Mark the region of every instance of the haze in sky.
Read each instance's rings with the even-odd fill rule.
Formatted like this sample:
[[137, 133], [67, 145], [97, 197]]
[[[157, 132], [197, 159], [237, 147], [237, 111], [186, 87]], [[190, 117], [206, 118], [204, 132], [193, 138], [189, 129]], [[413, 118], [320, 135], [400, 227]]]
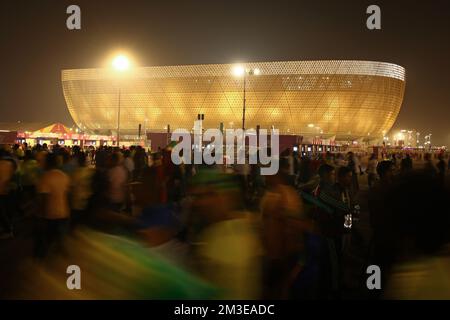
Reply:
[[432, 145], [450, 145], [449, 105], [450, 99], [449, 81], [450, 67], [450, 3], [446, 0], [424, 2], [402, 1], [377, 1], [382, 13], [382, 30], [369, 31], [366, 27], [366, 9], [373, 1], [238, 1], [234, 0], [158, 1], [133, 0], [125, 1], [103, 0], [77, 0], [82, 12], [82, 30], [70, 32], [66, 26], [66, 8], [76, 2], [61, 0], [42, 0], [38, 1], [10, 0], [2, 3], [0, 14], [1, 44], [0, 60], [2, 64], [0, 115], [2, 121], [59, 121], [71, 123], [71, 118], [64, 101], [60, 78], [62, 69], [97, 67], [116, 49], [125, 49], [133, 54], [142, 66], [241, 62], [249, 61], [317, 60], [322, 59], [356, 59], [392, 62], [405, 67], [407, 72], [406, 89], [403, 105], [394, 128], [399, 129], [416, 129], [424, 134], [433, 133]]

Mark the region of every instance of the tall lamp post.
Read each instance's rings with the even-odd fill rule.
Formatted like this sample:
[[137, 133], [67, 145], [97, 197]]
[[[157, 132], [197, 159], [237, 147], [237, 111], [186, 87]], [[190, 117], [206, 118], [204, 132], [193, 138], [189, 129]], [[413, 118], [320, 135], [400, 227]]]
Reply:
[[[126, 56], [122, 55], [118, 55], [120, 56], [117, 56], [113, 59], [112, 64], [113, 68], [118, 72], [124, 72], [128, 70], [130, 66], [130, 64], [129, 60]], [[119, 82], [118, 97], [118, 107], [117, 128], [117, 145], [120, 149], [120, 122], [121, 100], [121, 86]]]
[[246, 106], [246, 84], [247, 76], [258, 75], [260, 74], [260, 70], [257, 68], [247, 68], [247, 69], [241, 66], [236, 66], [233, 71], [234, 75], [238, 77], [243, 77], [243, 104], [242, 125], [242, 129], [245, 130], [245, 126]]

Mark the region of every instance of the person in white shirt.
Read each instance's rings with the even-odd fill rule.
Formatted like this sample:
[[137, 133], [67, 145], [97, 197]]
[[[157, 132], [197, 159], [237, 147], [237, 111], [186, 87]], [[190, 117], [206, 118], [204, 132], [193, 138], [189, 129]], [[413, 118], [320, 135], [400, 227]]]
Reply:
[[124, 153], [124, 167], [127, 169], [130, 179], [133, 177], [133, 173], [135, 170], [135, 166], [133, 158], [132, 158], [130, 150], [126, 150]]

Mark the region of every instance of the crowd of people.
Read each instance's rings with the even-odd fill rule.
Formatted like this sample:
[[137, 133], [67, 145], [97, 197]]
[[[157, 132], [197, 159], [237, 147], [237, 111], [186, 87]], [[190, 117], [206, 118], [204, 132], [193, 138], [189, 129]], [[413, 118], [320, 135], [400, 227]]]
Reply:
[[[425, 154], [422, 160], [417, 154], [366, 155], [351, 152], [308, 156], [290, 152], [281, 158], [279, 174], [262, 177], [259, 165], [211, 166], [172, 163], [170, 146], [152, 153], [139, 146], [119, 148], [111, 147], [88, 148], [38, 145], [31, 148], [24, 144], [0, 147], [0, 217], [3, 245], [24, 237], [32, 242], [31, 251], [14, 262], [5, 297], [34, 298], [111, 298], [288, 299], [338, 299], [348, 297], [354, 290], [346, 276], [360, 284], [355, 291], [376, 298], [384, 297], [403, 298], [407, 286], [426, 287], [409, 268], [425, 268], [428, 273], [449, 265], [449, 256], [445, 250], [449, 240], [450, 215], [438, 206], [448, 206], [448, 172], [450, 168], [449, 156]], [[79, 264], [87, 283], [81, 292], [66, 290], [65, 272], [58, 272], [69, 264]], [[366, 292], [365, 267], [374, 264], [380, 266], [382, 273], [382, 290], [374, 294]], [[369, 214], [370, 236], [363, 235], [358, 226], [365, 213]], [[355, 248], [362, 248], [359, 264], [355, 269], [348, 260]], [[450, 283], [436, 281], [443, 296], [450, 296]]]

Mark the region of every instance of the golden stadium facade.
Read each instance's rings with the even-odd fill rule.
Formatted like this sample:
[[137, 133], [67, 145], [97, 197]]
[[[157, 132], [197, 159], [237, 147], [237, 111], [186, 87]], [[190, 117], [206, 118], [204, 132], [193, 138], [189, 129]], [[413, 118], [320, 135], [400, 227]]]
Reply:
[[[368, 61], [295, 61], [243, 63], [242, 68], [259, 70], [259, 75], [247, 75], [245, 80], [246, 98], [246, 128], [276, 128], [283, 134], [334, 136], [338, 139], [381, 137], [392, 128], [401, 107], [405, 88], [405, 68], [394, 64]], [[137, 134], [139, 124], [148, 131], [164, 132], [169, 124], [172, 130], [179, 128], [191, 129], [198, 114], [204, 114], [203, 128], [218, 128], [222, 122], [225, 128], [242, 128], [244, 82], [242, 77], [236, 77], [233, 73], [234, 64], [209, 64], [202, 65], [139, 67], [122, 73], [109, 69], [79, 69], [62, 71], [62, 82], [65, 99], [70, 113], [77, 125], [100, 134], [106, 132], [116, 134], [120, 104], [120, 134]]]

